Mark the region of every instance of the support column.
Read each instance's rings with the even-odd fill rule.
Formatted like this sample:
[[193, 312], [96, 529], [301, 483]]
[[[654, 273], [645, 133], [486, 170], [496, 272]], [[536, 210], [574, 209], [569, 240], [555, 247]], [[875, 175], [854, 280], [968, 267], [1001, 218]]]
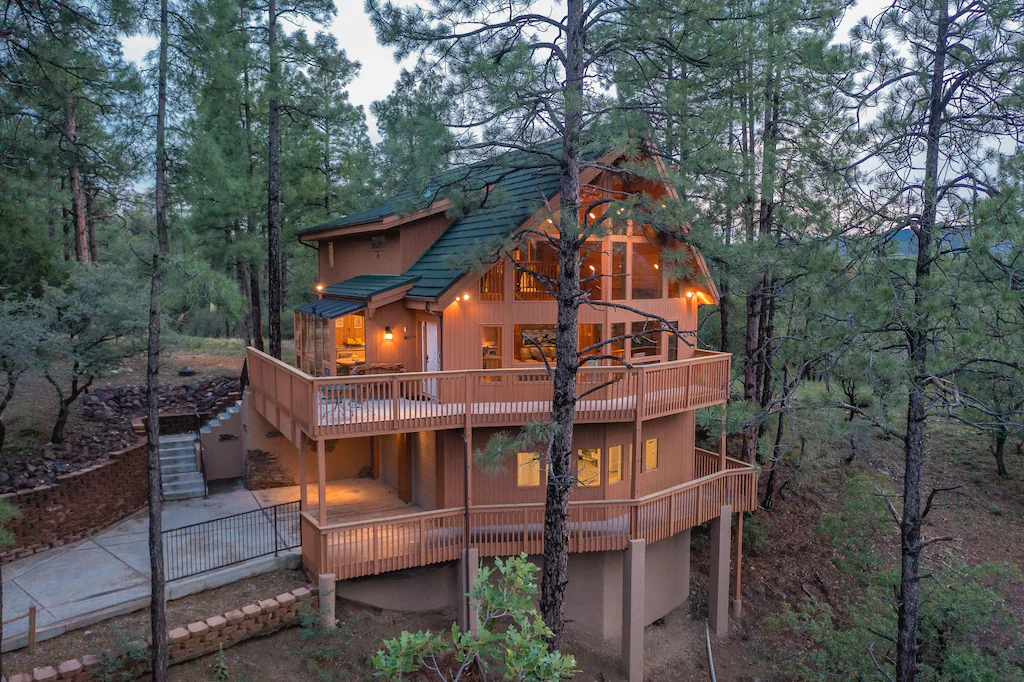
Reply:
[[318, 517], [320, 526], [325, 526], [327, 522], [326, 478], [325, 443], [322, 439], [317, 439], [318, 487]]
[[742, 557], [743, 521], [743, 512], [737, 513], [737, 524], [734, 563], [734, 577], [732, 607], [733, 617], [737, 619], [741, 618], [742, 610], [741, 579]]
[[336, 626], [336, 616], [335, 612], [336, 600], [336, 574], [320, 574], [318, 578], [318, 597], [321, 621], [324, 626], [332, 628]]
[[730, 565], [731, 505], [723, 505], [720, 511], [720, 516], [710, 522], [710, 552], [708, 617], [710, 626], [717, 636], [723, 638], [727, 636], [729, 631], [728, 614], [728, 592]]
[[622, 666], [629, 682], [643, 682], [645, 599], [645, 562], [646, 542], [642, 539], [629, 540], [624, 556], [623, 575], [621, 654]]
[[307, 454], [308, 444], [306, 439], [300, 432], [299, 439], [299, 475], [300, 497], [300, 511], [308, 511], [307, 470]]
[[460, 598], [458, 602], [458, 625], [463, 632], [470, 631], [474, 635], [478, 634], [478, 610], [476, 602], [468, 597], [476, 578], [479, 565], [479, 550], [476, 548], [462, 549], [457, 579]]

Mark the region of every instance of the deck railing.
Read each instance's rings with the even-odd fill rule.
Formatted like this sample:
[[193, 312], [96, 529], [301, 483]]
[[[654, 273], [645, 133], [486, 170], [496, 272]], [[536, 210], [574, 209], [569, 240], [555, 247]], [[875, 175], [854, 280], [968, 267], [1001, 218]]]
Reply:
[[[343, 437], [478, 426], [510, 426], [550, 418], [552, 383], [544, 367], [391, 374], [348, 377], [312, 377], [251, 347], [248, 352], [251, 397], [255, 409], [291, 439], [300, 431], [312, 437]], [[576, 420], [581, 423], [621, 422], [652, 418], [726, 402], [731, 355], [700, 350], [695, 358], [631, 368], [604, 366], [580, 368]]]
[[[707, 475], [673, 488], [635, 500], [587, 501], [569, 503], [569, 546], [571, 552], [613, 551], [625, 549], [629, 540], [642, 538], [651, 544], [719, 516], [722, 505], [731, 504], [734, 512], [751, 511], [756, 507], [757, 469], [729, 460], [739, 466]], [[460, 507], [380, 519], [319, 527], [310, 514], [302, 514], [303, 560], [307, 569], [315, 573], [333, 573], [342, 580], [455, 560], [465, 544], [466, 510]], [[543, 552], [544, 504], [534, 504], [472, 506], [469, 511], [469, 542], [484, 556], [504, 556], [524, 552], [535, 555]]]

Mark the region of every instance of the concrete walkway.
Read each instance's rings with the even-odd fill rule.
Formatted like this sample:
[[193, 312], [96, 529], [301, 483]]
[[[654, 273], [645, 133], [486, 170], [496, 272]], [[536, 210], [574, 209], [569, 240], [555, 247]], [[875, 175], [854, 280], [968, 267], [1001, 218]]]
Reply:
[[[40, 641], [114, 616], [132, 612], [149, 604], [148, 517], [143, 509], [105, 531], [90, 538], [13, 562], [3, 567], [3, 619], [7, 620], [26, 613], [31, 604], [37, 608], [37, 636]], [[238, 490], [213, 494], [206, 498], [164, 502], [163, 527], [167, 530], [299, 499], [296, 487], [263, 491]], [[290, 551], [257, 559], [169, 584], [168, 599], [175, 599], [264, 572], [299, 565], [299, 552]], [[27, 640], [28, 619], [24, 618], [4, 626], [2, 651], [23, 647]]]

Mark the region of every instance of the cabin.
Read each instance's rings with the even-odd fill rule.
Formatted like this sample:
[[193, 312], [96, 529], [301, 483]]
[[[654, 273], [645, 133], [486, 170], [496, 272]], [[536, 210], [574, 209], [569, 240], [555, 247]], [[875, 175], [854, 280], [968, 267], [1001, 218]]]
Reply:
[[[291, 365], [249, 348], [245, 448], [250, 458], [272, 454], [276, 476], [300, 485], [303, 566], [312, 574], [335, 574], [338, 594], [384, 607], [423, 610], [466, 599], [456, 576], [478, 557], [542, 554], [546, 470], [537, 451], [512, 452], [498, 474], [473, 458], [494, 435], [550, 418], [556, 306], [547, 282], [558, 275], [558, 257], [543, 235], [553, 230], [559, 214], [558, 172], [520, 159], [485, 162], [457, 171], [469, 206], [457, 206], [439, 189], [453, 174], [420, 192], [406, 191], [383, 205], [300, 231], [298, 239], [318, 250], [319, 280], [307, 303], [295, 308], [295, 357]], [[614, 639], [665, 615], [688, 597], [691, 528], [712, 523], [712, 626], [726, 632], [731, 567], [733, 610], [740, 609], [742, 512], [755, 509], [757, 469], [726, 456], [723, 440], [713, 451], [695, 445], [695, 410], [727, 402], [731, 357], [695, 346], [698, 306], [716, 303], [719, 295], [705, 261], [680, 230], [669, 237], [644, 223], [643, 204], [672, 194], [671, 186], [637, 177], [620, 153], [608, 152], [582, 174], [582, 219], [594, 228], [581, 253], [581, 282], [590, 302], [579, 311], [580, 348], [611, 340], [579, 370], [574, 443], [578, 483], [570, 503], [571, 552], [567, 618], [605, 637]]]

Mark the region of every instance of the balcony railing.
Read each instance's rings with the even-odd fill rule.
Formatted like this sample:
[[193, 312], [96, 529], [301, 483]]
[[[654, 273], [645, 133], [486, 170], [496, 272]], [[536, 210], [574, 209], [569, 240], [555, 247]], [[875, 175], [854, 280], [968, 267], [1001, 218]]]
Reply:
[[[252, 348], [248, 349], [250, 393], [254, 408], [294, 442], [300, 431], [311, 437], [335, 438], [478, 426], [511, 426], [551, 418], [552, 381], [543, 367], [315, 378]], [[631, 368], [603, 366], [581, 368], [577, 380], [576, 420], [581, 423], [625, 422], [659, 417], [727, 401], [730, 355], [700, 350], [695, 358]]]
[[[569, 546], [571, 552], [613, 551], [625, 549], [630, 539], [644, 539], [649, 543], [659, 541], [719, 516], [722, 505], [731, 504], [733, 512], [752, 511], [756, 506], [757, 469], [735, 460], [727, 460], [727, 467], [678, 486], [635, 500], [584, 501], [569, 503]], [[312, 573], [333, 573], [341, 580], [455, 560], [464, 546], [467, 530], [466, 508], [462, 507], [321, 527], [311, 515], [302, 513], [303, 563]], [[479, 549], [482, 556], [506, 556], [524, 552], [535, 555], [543, 553], [544, 503], [470, 507], [468, 517], [469, 544]], [[698, 470], [707, 465], [719, 466], [718, 455], [697, 450]]]

